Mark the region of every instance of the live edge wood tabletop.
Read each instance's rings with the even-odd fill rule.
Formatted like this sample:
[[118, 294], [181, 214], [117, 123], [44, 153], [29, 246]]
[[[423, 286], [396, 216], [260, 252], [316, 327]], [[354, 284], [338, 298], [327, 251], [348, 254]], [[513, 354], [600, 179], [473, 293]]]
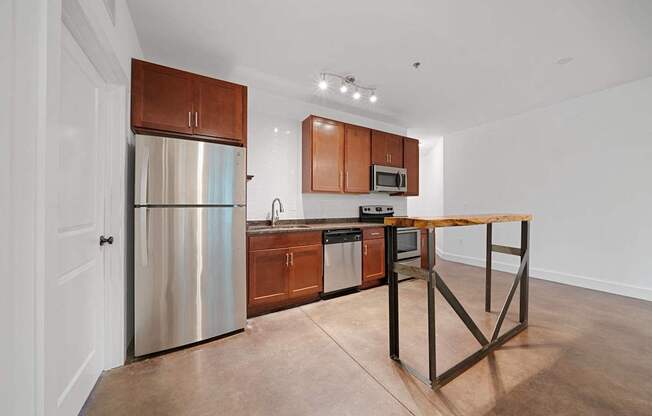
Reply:
[[434, 217], [386, 217], [384, 220], [385, 225], [397, 227], [434, 228], [441, 227], [465, 226], [509, 222], [514, 222], [529, 221], [533, 218], [531, 214], [482, 214], [480, 215], [454, 215]]

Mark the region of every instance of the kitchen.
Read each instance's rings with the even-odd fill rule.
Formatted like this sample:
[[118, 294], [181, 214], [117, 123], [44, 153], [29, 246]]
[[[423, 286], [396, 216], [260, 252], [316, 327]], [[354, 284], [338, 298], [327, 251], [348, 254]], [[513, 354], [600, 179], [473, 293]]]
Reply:
[[[279, 198], [273, 199], [269, 221], [248, 222], [246, 244], [244, 238], [247, 201], [245, 183], [255, 180], [255, 175], [246, 174], [247, 124], [247, 87], [135, 59], [132, 63], [132, 128], [135, 133], [134, 257], [135, 261], [135, 356], [142, 356], [241, 331], [245, 328], [244, 299], [248, 318], [348, 292], [373, 287], [386, 282], [384, 217], [395, 215], [390, 205], [359, 206], [359, 218], [322, 218], [300, 221], [278, 220], [284, 206]], [[314, 192], [368, 194], [372, 192], [401, 196], [419, 196], [419, 140], [310, 115], [302, 121], [302, 193]], [[419, 229], [399, 229], [398, 258], [421, 258]], [[202, 305], [201, 312], [187, 313], [197, 304]], [[183, 102], [188, 95], [193, 97], [192, 102]]]
[[413, 414], [650, 414], [649, 319], [652, 315], [648, 219], [649, 129], [652, 83], [652, 6], [640, 0], [601, 5], [579, 1], [488, 4], [439, 1], [399, 5], [371, 2], [226, 2], [9, 0], [2, 15], [4, 45], [2, 115], [8, 140], [2, 142], [2, 273], [5, 289], [0, 296], [0, 320], [7, 336], [0, 364], [0, 414], [17, 414]]

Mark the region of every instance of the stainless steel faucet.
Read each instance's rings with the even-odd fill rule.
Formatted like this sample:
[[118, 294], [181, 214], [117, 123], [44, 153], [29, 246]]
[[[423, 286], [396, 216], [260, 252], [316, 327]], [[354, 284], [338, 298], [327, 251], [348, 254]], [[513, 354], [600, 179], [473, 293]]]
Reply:
[[[273, 200], [272, 204], [271, 213], [271, 226], [275, 226], [279, 219], [279, 212], [284, 212], [283, 206], [281, 201], [278, 197]], [[279, 205], [279, 211], [275, 211], [275, 205], [277, 201]]]

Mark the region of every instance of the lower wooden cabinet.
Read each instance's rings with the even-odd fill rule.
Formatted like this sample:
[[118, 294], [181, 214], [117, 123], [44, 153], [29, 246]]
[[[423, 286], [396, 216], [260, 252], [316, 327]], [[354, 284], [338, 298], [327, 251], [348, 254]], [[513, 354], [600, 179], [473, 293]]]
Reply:
[[248, 300], [248, 304], [254, 305], [279, 302], [288, 298], [288, 290], [289, 286], [287, 277], [289, 264], [289, 250], [284, 248], [279, 249], [257, 250], [249, 252], [248, 269], [249, 281], [248, 287], [249, 291]]
[[321, 232], [308, 232], [304, 233], [274, 234], [250, 236], [248, 240], [248, 317], [317, 299], [323, 288], [323, 247], [321, 243]]
[[363, 255], [362, 270], [363, 274], [362, 278], [363, 282], [381, 279], [386, 277], [385, 268], [385, 244], [384, 235], [380, 238], [376, 238], [363, 240]]
[[319, 294], [323, 289], [323, 245], [310, 245], [312, 246], [294, 247], [289, 249], [290, 260], [289, 275], [289, 297], [294, 298], [308, 295]]

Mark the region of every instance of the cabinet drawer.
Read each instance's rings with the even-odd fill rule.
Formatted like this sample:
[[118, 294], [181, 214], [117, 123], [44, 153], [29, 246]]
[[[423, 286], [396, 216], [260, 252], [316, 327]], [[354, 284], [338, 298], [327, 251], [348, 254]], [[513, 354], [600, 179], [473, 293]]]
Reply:
[[375, 227], [373, 228], [367, 228], [363, 229], [363, 240], [377, 239], [384, 238], [384, 227]]
[[322, 245], [322, 235], [321, 231], [311, 231], [309, 232], [273, 233], [269, 234], [249, 236], [249, 250], [258, 250], [313, 245]]

